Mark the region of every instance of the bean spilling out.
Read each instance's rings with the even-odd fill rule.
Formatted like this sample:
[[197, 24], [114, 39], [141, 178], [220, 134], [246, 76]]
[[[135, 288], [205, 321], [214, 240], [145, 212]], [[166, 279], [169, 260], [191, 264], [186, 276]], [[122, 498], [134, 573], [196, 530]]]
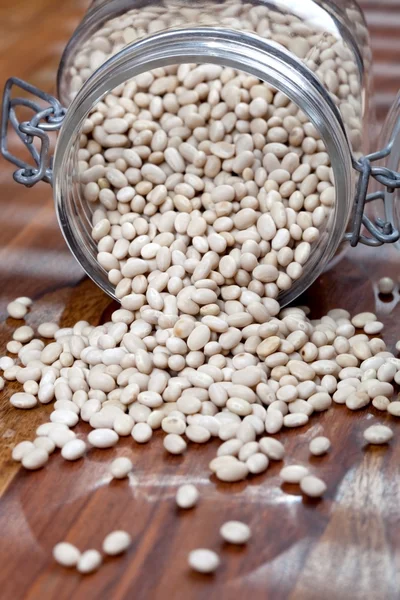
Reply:
[[[90, 447], [111, 448], [124, 436], [131, 436], [138, 445], [148, 442], [157, 428], [164, 432], [164, 447], [170, 454], [181, 454], [192, 444], [202, 444], [213, 438], [220, 438], [221, 444], [208, 468], [221, 482], [235, 482], [266, 471], [270, 462], [284, 460], [285, 448], [276, 436], [282, 429], [305, 426], [318, 413], [344, 403], [351, 411], [371, 406], [395, 416], [400, 416], [400, 401], [390, 401], [400, 380], [400, 360], [387, 350], [384, 340], [355, 332], [378, 322], [374, 313], [359, 313], [352, 318], [345, 309], [333, 309], [321, 320], [309, 321], [307, 308], [284, 308], [261, 324], [250, 323], [241, 329], [239, 348], [226, 349], [210, 356], [196, 350], [203, 357], [200, 366], [186, 366], [179, 374], [155, 366], [151, 361], [155, 355], [145, 346], [151, 332], [148, 322], [137, 318], [129, 325], [119, 319], [95, 328], [82, 321], [70, 328], [58, 329], [55, 324], [46, 323], [39, 326], [40, 332], [52, 332], [56, 341], [43, 342], [26, 324], [16, 330], [14, 336], [22, 340], [17, 359], [7, 356], [0, 358], [0, 367], [7, 382], [16, 380], [24, 386], [36, 384], [37, 390], [16, 392], [9, 397], [12, 405], [20, 409], [30, 409], [41, 403], [55, 402], [50, 421], [39, 426], [34, 441], [22, 441], [13, 448], [12, 457], [30, 471], [43, 467], [57, 447], [65, 460], [80, 460]], [[179, 315], [165, 340], [185, 340], [202, 327], [207, 328], [208, 343], [220, 344], [221, 336], [229, 330], [228, 315], [222, 311], [212, 321], [199, 317]], [[320, 498], [327, 489], [325, 482], [312, 473], [311, 466], [290, 464], [281, 468], [280, 477], [284, 483], [298, 484], [301, 492], [311, 498]], [[54, 548], [55, 561], [66, 566], [75, 566], [82, 573], [89, 573], [99, 568], [103, 558], [97, 550], [88, 550], [81, 554], [70, 544], [62, 543]], [[189, 566], [198, 571], [211, 574], [221, 563], [218, 554], [205, 548], [190, 553]], [[229, 543], [245, 544], [251, 536], [247, 525], [232, 521], [221, 527], [221, 536]], [[368, 444], [388, 444], [394, 432], [385, 425], [373, 424], [365, 430], [364, 437]], [[178, 488], [176, 502], [180, 509], [192, 509], [199, 502], [199, 491], [191, 484]], [[104, 540], [103, 552], [118, 555], [129, 546], [129, 536], [123, 532], [115, 532]], [[115, 479], [126, 478], [134, 467], [128, 457], [119, 457], [110, 464], [110, 472]], [[330, 451], [331, 443], [327, 437], [312, 438], [309, 447], [310, 455], [321, 456]], [[85, 442], [72, 431], [81, 419], [93, 427]], [[153, 339], [166, 330], [156, 326]], [[243, 306], [240, 312], [250, 315]], [[100, 341], [107, 340], [107, 349]]]

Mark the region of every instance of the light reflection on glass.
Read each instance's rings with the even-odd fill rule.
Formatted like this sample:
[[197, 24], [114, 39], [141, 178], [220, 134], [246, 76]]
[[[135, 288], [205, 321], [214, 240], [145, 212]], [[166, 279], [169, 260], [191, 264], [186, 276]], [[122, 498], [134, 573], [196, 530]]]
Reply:
[[314, 0], [303, 0], [300, 2], [297, 0], [275, 0], [274, 6], [284, 12], [292, 13], [307, 23], [307, 25], [315, 27], [315, 29], [329, 33], [338, 37], [340, 37], [340, 32], [332, 19], [325, 9], [315, 3]]

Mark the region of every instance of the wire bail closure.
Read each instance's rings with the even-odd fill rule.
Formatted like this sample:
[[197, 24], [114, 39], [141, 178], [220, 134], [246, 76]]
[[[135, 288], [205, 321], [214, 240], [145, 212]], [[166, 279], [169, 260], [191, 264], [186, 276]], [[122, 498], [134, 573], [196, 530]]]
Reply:
[[[394, 199], [393, 195], [396, 189], [400, 188], [400, 173], [382, 166], [372, 166], [374, 162], [379, 161], [389, 156], [393, 148], [396, 139], [400, 131], [400, 118], [398, 118], [392, 132], [389, 143], [381, 150], [362, 157], [357, 160], [353, 159], [353, 168], [360, 173], [357, 186], [352, 216], [352, 231], [344, 235], [353, 247], [360, 243], [365, 245], [377, 247], [386, 243], [396, 243], [400, 238], [400, 233], [386, 216], [390, 213]], [[366, 204], [376, 200], [382, 200], [384, 205], [385, 220], [377, 218], [374, 224], [364, 213]], [[383, 185], [386, 189], [368, 194], [368, 188], [371, 177]], [[371, 235], [369, 236], [363, 235], [360, 230], [363, 225]]]
[[[47, 132], [58, 131], [61, 127], [67, 111], [55, 97], [18, 78], [12, 77], [7, 82], [4, 90], [3, 97], [0, 150], [4, 158], [18, 167], [13, 176], [15, 181], [29, 187], [42, 180], [52, 184], [52, 158], [50, 154], [50, 140]], [[365, 205], [376, 200], [382, 200], [385, 207], [385, 217], [388, 213], [386, 192], [392, 193], [400, 187], [400, 173], [382, 166], [373, 166], [372, 163], [387, 157], [392, 150], [396, 137], [400, 131], [400, 118], [398, 118], [389, 143], [384, 149], [357, 159], [353, 158], [353, 167], [359, 174], [352, 215], [352, 228], [344, 237], [353, 247], [360, 243], [370, 246], [379, 246], [384, 244], [397, 242], [400, 238], [400, 233], [389, 220], [377, 218], [374, 224], [365, 213]], [[33, 166], [14, 155], [8, 149], [8, 127], [9, 123], [30, 153], [36, 166]], [[49, 105], [46, 108], [34, 101], [22, 97], [11, 98], [14, 85]], [[16, 108], [21, 106], [31, 109], [34, 114], [30, 121], [19, 122], [16, 113]], [[387, 189], [368, 194], [368, 188], [371, 177], [383, 185]], [[34, 144], [35, 138], [39, 139], [41, 143], [39, 151]], [[370, 236], [361, 233], [362, 226], [366, 228]], [[393, 202], [393, 197], [389, 200]]]
[[[52, 158], [50, 154], [50, 139], [47, 132], [60, 130], [66, 111], [57, 99], [34, 86], [18, 78], [11, 77], [7, 82], [4, 89], [3, 98], [0, 150], [4, 158], [18, 167], [13, 176], [15, 181], [29, 187], [42, 180], [48, 183], [52, 184]], [[11, 153], [8, 149], [8, 127], [9, 123], [24, 145], [28, 150], [34, 162], [33, 166]], [[12, 94], [14, 86], [34, 96], [50, 106], [45, 107], [32, 100], [20, 97], [12, 98]], [[30, 109], [34, 114], [30, 121], [19, 122], [16, 112], [17, 107], [24, 107]], [[35, 145], [35, 138], [40, 139], [40, 149], [38, 150]]]

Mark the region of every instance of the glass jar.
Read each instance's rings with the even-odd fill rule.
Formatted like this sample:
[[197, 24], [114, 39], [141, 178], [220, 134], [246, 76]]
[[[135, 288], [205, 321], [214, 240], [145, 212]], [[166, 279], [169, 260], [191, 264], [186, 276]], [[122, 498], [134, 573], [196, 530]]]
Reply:
[[[286, 274], [286, 258], [279, 262], [281, 285], [269, 288], [273, 298], [278, 294], [282, 306], [293, 300], [319, 276], [346, 238], [354, 245], [360, 240], [375, 246], [399, 237], [397, 230], [387, 223], [372, 224], [363, 214], [371, 168], [369, 158], [362, 155], [367, 150], [367, 123], [371, 120], [369, 71], [371, 59], [366, 25], [359, 6], [351, 0], [259, 0], [254, 2], [165, 0], [161, 1], [95, 0], [64, 51], [58, 74], [59, 98], [67, 110], [63, 111], [53, 98], [47, 114], [42, 111], [30, 130], [11, 117], [11, 122], [22, 134], [43, 136], [46, 129], [57, 129], [62, 121], [53, 163], [46, 162], [46, 153], [32, 155], [39, 168], [33, 169], [11, 156], [3, 142], [2, 153], [20, 166], [15, 178], [29, 185], [41, 178], [52, 179], [57, 216], [67, 244], [88, 275], [113, 298], [117, 281], [98, 260], [98, 247], [92, 233], [102, 183], [85, 180], [82, 172], [92, 165], [83, 158], [89, 139], [108, 151], [111, 165], [137, 140], [125, 132], [103, 132], [101, 113], [118, 104], [126, 114], [145, 115], [142, 128], [157, 128], [177, 89], [191, 92], [180, 106], [191, 105], [173, 136], [205, 149], [206, 160], [212, 143], [195, 138], [197, 118], [188, 117], [191, 110], [197, 114], [199, 104], [210, 104], [210, 110], [224, 104], [214, 121], [221, 121], [229, 145], [245, 135], [247, 153], [253, 153], [253, 163], [241, 170], [234, 169], [230, 155], [219, 157], [223, 173], [218, 181], [236, 186], [236, 209], [254, 205], [259, 212], [269, 212], [278, 192], [287, 215], [282, 219], [291, 220], [289, 255], [303, 240], [305, 228], [319, 230], [310, 235], [311, 251], [306, 263]], [[293, 183], [285, 181], [285, 175], [275, 173], [271, 184], [270, 176], [289, 152], [298, 156], [306, 175]], [[135, 176], [129, 184], [142, 199], [128, 214], [137, 215], [136, 207], [142, 202], [145, 219], [152, 214], [151, 190], [158, 184], [139, 173], [140, 195], [137, 191]], [[204, 188], [188, 193], [189, 200], [204, 211], [211, 207], [209, 197], [214, 185], [206, 174]], [[266, 111], [249, 115], [244, 103], [262, 97], [267, 103]], [[257, 238], [253, 224], [234, 238], [235, 245]], [[276, 255], [280, 248], [264, 238], [262, 257], [272, 250]], [[150, 159], [159, 161], [172, 181], [173, 169], [161, 155]], [[202, 179], [205, 165], [192, 166], [189, 172]], [[13, 108], [8, 99], [12, 82], [7, 88], [3, 115]], [[151, 156], [142, 150], [140, 171]], [[296, 220], [301, 212], [310, 214], [299, 220], [308, 224], [300, 227]], [[362, 224], [376, 237], [361, 235]], [[177, 188], [167, 189], [172, 204]], [[42, 99], [49, 101], [48, 95], [39, 94]]]

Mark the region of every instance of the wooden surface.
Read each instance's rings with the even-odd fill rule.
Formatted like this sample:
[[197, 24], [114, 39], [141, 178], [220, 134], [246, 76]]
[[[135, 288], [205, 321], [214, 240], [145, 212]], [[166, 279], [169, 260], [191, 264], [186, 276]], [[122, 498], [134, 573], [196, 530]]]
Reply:
[[[113, 450], [90, 451], [86, 459], [70, 465], [54, 454], [46, 468], [33, 474], [19, 469], [10, 459], [10, 448], [21, 439], [32, 438], [35, 425], [46, 420], [50, 406], [25, 413], [8, 406], [9, 386], [4, 396], [0, 421], [0, 598], [7, 600], [127, 599], [142, 600], [236, 600], [248, 595], [255, 600], [292, 598], [298, 600], [384, 600], [400, 598], [399, 441], [400, 425], [388, 417], [379, 417], [395, 427], [395, 439], [389, 448], [365, 448], [361, 431], [379, 415], [372, 409], [353, 414], [338, 406], [312, 421], [309, 430], [282, 434], [287, 451], [287, 462], [308, 462], [307, 441], [322, 431], [333, 440], [333, 448], [328, 457], [311, 459], [312, 468], [329, 483], [326, 498], [319, 502], [304, 500], [294, 485], [281, 487], [277, 475], [282, 464], [272, 466], [266, 474], [235, 485], [221, 484], [209, 477], [208, 462], [215, 452], [215, 444], [190, 449], [184, 457], [165, 456], [159, 435], [143, 448], [127, 438]], [[39, 185], [30, 190], [13, 183], [11, 166], [2, 162], [0, 174], [1, 232], [0, 265], [0, 320], [5, 321], [5, 304], [18, 295], [29, 295], [36, 300], [27, 322], [36, 325], [43, 320], [59, 319], [64, 326], [85, 318], [95, 325], [109, 309], [109, 300], [82, 273], [64, 243], [54, 215], [50, 186]], [[49, 91], [54, 91], [55, 71], [62, 50], [86, 4], [80, 0], [2, 0], [0, 7], [0, 84], [10, 75], [18, 75]], [[330, 272], [324, 274], [301, 300], [311, 305], [315, 316], [340, 305], [352, 311], [376, 310], [386, 325], [385, 340], [392, 345], [400, 337], [398, 295], [385, 303], [376, 295], [375, 284], [381, 275], [398, 276], [399, 254], [393, 251], [359, 249], [349, 252], [346, 258]], [[373, 37], [378, 113], [381, 121], [400, 84], [400, 0], [363, 1]], [[99, 548], [106, 533], [119, 527], [132, 533], [133, 546], [124, 557], [107, 560], [99, 572], [85, 577], [56, 565], [51, 557], [52, 546], [60, 540], [69, 540], [82, 549]], [[196, 575], [187, 570], [187, 553], [195, 547], [208, 547], [221, 552], [222, 566], [213, 577]], [[253, 538], [244, 550], [222, 545], [218, 533], [219, 526], [227, 519], [240, 519], [252, 526]], [[180, 514], [173, 503], [176, 487], [184, 482], [194, 482], [202, 493], [197, 509]], [[110, 482], [107, 470], [110, 459], [123, 454], [131, 456], [136, 470], [130, 481]], [[17, 323], [9, 319], [0, 325], [0, 354]]]

